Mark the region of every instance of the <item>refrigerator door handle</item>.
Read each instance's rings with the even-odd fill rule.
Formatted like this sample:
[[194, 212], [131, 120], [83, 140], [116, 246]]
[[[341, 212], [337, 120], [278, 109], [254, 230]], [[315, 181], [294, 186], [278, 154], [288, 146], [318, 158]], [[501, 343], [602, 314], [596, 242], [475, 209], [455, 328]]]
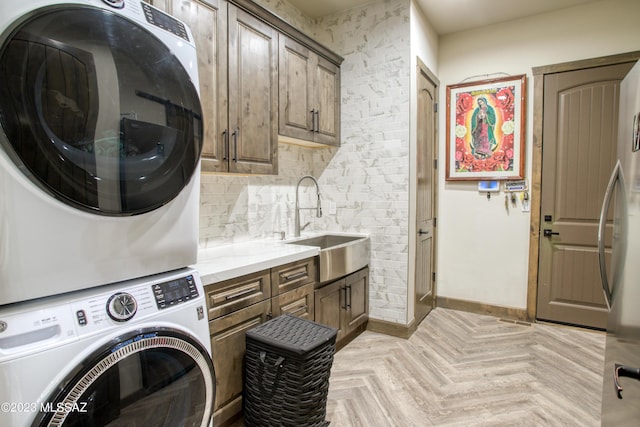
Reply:
[[600, 214], [597, 239], [598, 237], [598, 249], [599, 267], [603, 291], [608, 310], [610, 310], [612, 303], [612, 292], [608, 281], [605, 260], [605, 231], [607, 214], [612, 198], [616, 184], [620, 181], [621, 167], [620, 161], [618, 161], [615, 166], [609, 181], [605, 194]]
[[615, 362], [614, 369], [614, 383], [616, 390], [617, 395], [619, 399], [623, 399], [622, 394], [623, 389], [619, 381], [619, 377], [626, 377], [633, 378], [640, 381], [640, 368], [630, 367], [616, 363]]

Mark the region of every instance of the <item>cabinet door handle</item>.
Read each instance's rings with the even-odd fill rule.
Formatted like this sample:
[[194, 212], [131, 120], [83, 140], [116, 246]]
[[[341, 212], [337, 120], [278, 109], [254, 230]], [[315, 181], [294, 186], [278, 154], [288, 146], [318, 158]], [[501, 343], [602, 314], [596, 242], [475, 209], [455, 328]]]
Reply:
[[229, 130], [225, 129], [222, 134], [223, 138], [223, 160], [227, 162], [229, 155], [229, 142], [228, 131]]
[[342, 307], [341, 308], [345, 310], [347, 309], [347, 303], [346, 305], [347, 295], [347, 291], [346, 287], [341, 287], [340, 290], [341, 292], [344, 291], [344, 298], [342, 299], [343, 303]]
[[317, 110], [315, 112], [315, 124], [314, 131], [317, 133], [319, 133], [319, 116], [320, 112], [321, 111]]
[[348, 291], [348, 297], [346, 306], [347, 308], [351, 308], [351, 303], [352, 297], [351, 293], [352, 289], [351, 285], [347, 285], [345, 289], [345, 298], [347, 295], [347, 289]]
[[313, 109], [310, 111], [311, 117], [311, 127], [310, 131], [315, 132], [315, 109]]
[[232, 160], [237, 162], [238, 160], [237, 151], [238, 153], [238, 140], [240, 131], [239, 128], [236, 128], [232, 134], [234, 143], [234, 154]]
[[307, 272], [305, 271], [301, 271], [289, 275], [285, 275], [284, 278], [287, 281], [296, 279], [307, 275]]

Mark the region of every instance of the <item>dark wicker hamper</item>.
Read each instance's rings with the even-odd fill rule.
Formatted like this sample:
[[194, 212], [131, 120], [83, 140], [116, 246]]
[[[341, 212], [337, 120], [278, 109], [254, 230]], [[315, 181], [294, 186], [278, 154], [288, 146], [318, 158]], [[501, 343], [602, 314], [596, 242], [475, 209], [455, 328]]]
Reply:
[[289, 315], [282, 315], [248, 331], [246, 335], [245, 378], [243, 405], [244, 426], [284, 426], [291, 427], [314, 426], [325, 426], [329, 424], [326, 420], [326, 405], [328, 392], [330, 371], [333, 360], [337, 330], [308, 320]]

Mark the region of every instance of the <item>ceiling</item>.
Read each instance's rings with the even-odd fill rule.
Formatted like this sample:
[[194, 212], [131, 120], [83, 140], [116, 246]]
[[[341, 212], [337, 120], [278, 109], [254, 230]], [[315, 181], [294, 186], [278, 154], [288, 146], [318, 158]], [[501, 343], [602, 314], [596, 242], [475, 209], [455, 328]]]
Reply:
[[[415, 0], [422, 9], [437, 33], [442, 35], [543, 13], [592, 2], [599, 0]], [[287, 0], [306, 15], [312, 18], [317, 18], [366, 4], [383, 0]]]

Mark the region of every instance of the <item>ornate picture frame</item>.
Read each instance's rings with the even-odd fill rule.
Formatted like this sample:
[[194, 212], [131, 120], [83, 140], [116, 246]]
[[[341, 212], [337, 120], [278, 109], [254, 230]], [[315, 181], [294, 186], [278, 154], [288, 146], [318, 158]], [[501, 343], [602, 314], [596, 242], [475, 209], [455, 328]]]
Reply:
[[524, 179], [526, 74], [463, 83], [447, 86], [446, 139], [446, 181], [465, 180], [499, 180]]

